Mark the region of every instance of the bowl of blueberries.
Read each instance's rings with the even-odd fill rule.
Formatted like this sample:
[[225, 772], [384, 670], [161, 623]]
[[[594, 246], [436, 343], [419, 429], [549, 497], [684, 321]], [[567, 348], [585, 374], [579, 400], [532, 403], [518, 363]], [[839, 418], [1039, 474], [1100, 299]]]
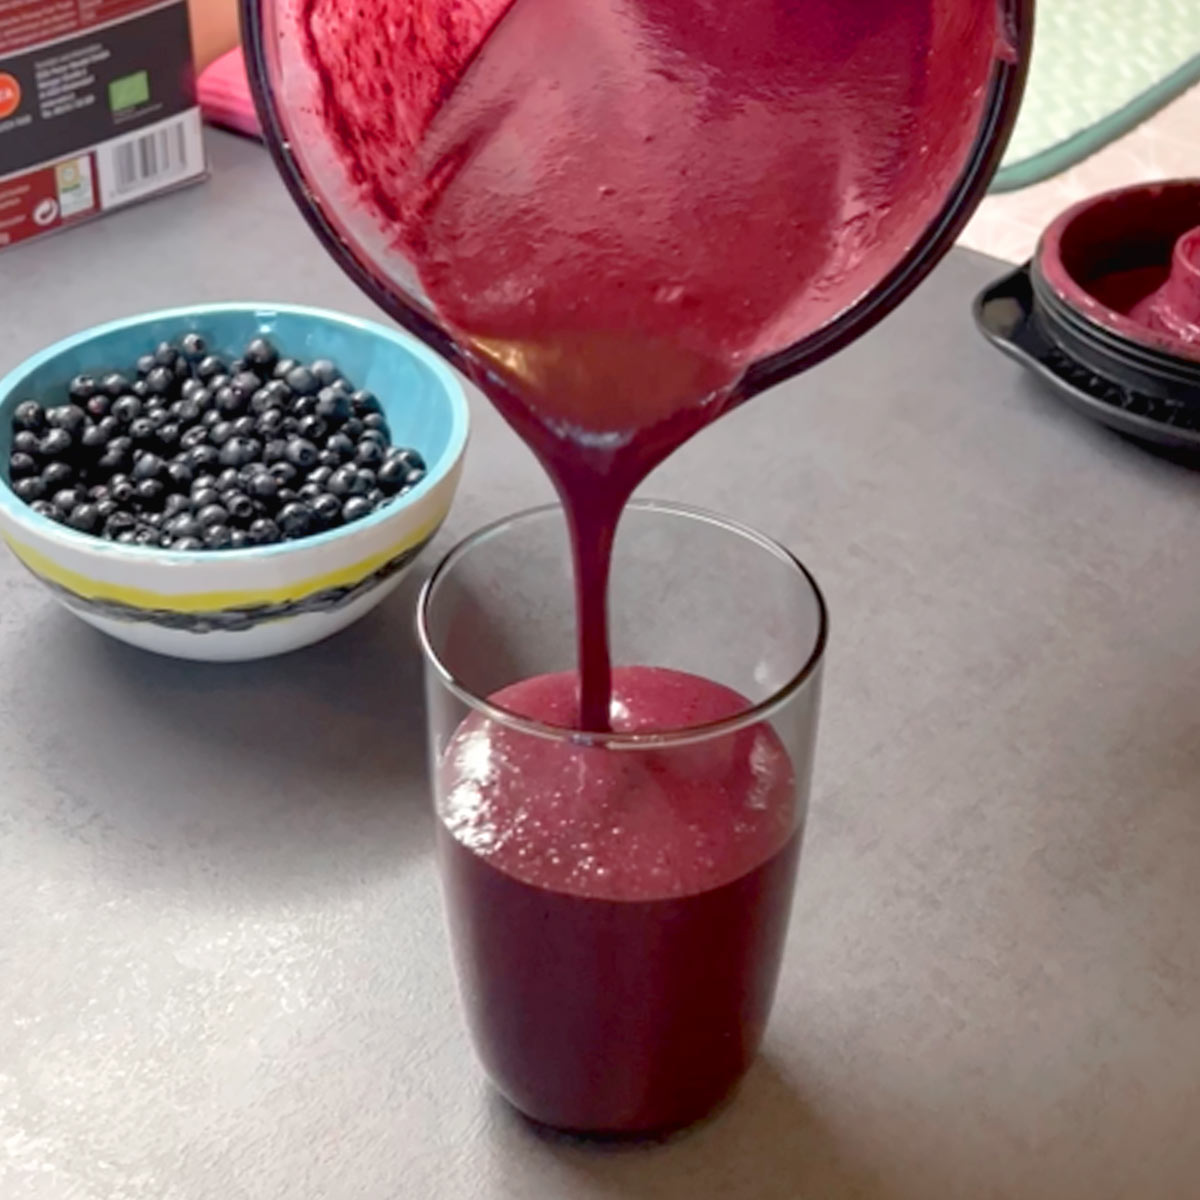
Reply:
[[296, 306], [243, 303], [164, 311], [114, 322], [69, 338], [32, 357], [0, 380], [0, 533], [16, 557], [74, 614], [116, 638], [155, 652], [197, 660], [232, 661], [265, 657], [312, 644], [348, 626], [383, 600], [443, 522], [455, 497], [470, 421], [463, 387], [438, 357], [402, 332], [346, 315]]

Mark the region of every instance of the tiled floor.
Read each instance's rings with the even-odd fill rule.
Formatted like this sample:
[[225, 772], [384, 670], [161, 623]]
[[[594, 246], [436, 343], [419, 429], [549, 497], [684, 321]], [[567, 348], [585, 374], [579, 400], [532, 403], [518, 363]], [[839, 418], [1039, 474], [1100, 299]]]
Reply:
[[1061, 210], [1081, 199], [1109, 189], [1136, 182], [1200, 174], [1200, 86], [1195, 87], [1131, 133], [1070, 170], [1040, 184], [1019, 191], [987, 197], [961, 237], [961, 244], [1009, 261], [1023, 261], [1031, 256], [1041, 231]]

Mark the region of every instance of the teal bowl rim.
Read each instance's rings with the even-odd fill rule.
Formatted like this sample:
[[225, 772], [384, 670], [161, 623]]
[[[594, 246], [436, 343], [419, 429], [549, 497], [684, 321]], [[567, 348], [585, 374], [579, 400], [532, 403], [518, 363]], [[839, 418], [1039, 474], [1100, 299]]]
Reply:
[[19, 523], [28, 524], [51, 539], [89, 551], [163, 562], [212, 562], [281, 556], [308, 551], [393, 520], [444, 480], [464, 455], [470, 429], [470, 414], [465, 390], [459, 378], [441, 358], [409, 334], [355, 315], [310, 306], [264, 302], [230, 302], [178, 307], [151, 311], [97, 325], [67, 337], [34, 354], [0, 378], [0, 408], [7, 402], [22, 380], [60, 356], [107, 336], [160, 321], [200, 321], [211, 315], [243, 314], [258, 316], [285, 314], [361, 331], [392, 343], [429, 368], [442, 386], [442, 396], [451, 408], [452, 424], [447, 446], [436, 462], [428, 464], [427, 477], [407, 495], [359, 521], [301, 539], [270, 545], [218, 551], [181, 551], [133, 545], [119, 545], [69, 528], [40, 515], [12, 492], [6, 469], [0, 469], [0, 509]]

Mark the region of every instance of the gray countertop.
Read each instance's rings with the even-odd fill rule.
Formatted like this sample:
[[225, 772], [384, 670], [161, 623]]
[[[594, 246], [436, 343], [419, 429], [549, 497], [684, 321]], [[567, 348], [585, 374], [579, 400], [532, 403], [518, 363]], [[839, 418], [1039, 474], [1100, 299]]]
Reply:
[[[110, 642], [64, 613], [8, 556], [0, 562], [0, 1188], [4, 1200], [439, 1200], [443, 1197], [815, 1200], [1175, 1199], [1200, 1188], [1200, 578], [1197, 476], [1152, 457], [1071, 415], [973, 334], [967, 308], [997, 265], [956, 253], [898, 314], [836, 361], [754, 402], [693, 442], [659, 473], [646, 491], [720, 508], [786, 540], [823, 581], [835, 622], [813, 807], [784, 976], [764, 1053], [735, 1101], [713, 1121], [662, 1145], [598, 1147], [533, 1131], [487, 1092], [458, 1016], [441, 923], [424, 781], [423, 718], [409, 589], [353, 630], [318, 648], [267, 664], [213, 668], [157, 659]], [[204, 187], [1, 256], [0, 365], [90, 323], [146, 308], [227, 298], [288, 300], [372, 311], [309, 236], [258, 147], [213, 134], [214, 180]], [[482, 401], [466, 479], [441, 547], [494, 516], [548, 496], [531, 459]]]

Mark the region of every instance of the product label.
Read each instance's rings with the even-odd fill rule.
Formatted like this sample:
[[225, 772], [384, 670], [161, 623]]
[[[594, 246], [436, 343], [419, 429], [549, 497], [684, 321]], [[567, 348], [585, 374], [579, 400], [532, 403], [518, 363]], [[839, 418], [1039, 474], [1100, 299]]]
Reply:
[[181, 0], [0, 0], [0, 247], [137, 200], [203, 174], [205, 165], [200, 116], [195, 104], [187, 3]]

